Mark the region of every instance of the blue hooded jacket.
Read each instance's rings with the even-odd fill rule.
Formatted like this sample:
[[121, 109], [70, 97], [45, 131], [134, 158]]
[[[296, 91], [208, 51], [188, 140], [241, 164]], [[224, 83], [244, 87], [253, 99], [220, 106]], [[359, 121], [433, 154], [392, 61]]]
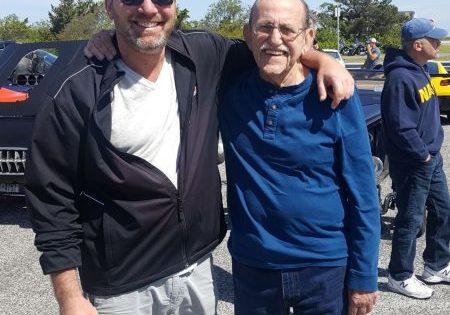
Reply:
[[384, 61], [384, 70], [386, 78], [381, 99], [381, 111], [383, 124], [385, 148], [389, 158], [393, 160], [406, 162], [417, 161], [426, 161], [428, 154], [435, 155], [440, 151], [443, 140], [443, 130], [441, 125], [438, 99], [427, 72], [401, 49], [388, 49]]

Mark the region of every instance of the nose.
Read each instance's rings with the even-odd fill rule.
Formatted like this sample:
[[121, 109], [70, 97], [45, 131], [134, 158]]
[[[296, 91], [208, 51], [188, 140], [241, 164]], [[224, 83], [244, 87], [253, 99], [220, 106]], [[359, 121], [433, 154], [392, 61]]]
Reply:
[[138, 11], [139, 11], [146, 14], [156, 14], [158, 11], [158, 7], [150, 0], [144, 0], [143, 2], [138, 9]]
[[275, 46], [279, 45], [283, 43], [282, 35], [278, 27], [274, 27], [269, 35], [268, 39], [269, 43]]

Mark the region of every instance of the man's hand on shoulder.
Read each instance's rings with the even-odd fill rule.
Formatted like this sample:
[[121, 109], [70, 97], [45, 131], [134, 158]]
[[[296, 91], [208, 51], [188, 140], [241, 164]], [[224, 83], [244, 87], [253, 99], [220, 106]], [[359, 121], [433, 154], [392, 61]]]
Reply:
[[373, 292], [366, 292], [355, 290], [350, 289], [348, 293], [348, 315], [364, 315], [368, 314], [372, 311], [376, 301], [379, 295], [377, 291]]
[[84, 49], [84, 53], [87, 58], [91, 58], [95, 56], [97, 59], [102, 60], [105, 58], [111, 60], [118, 54], [115, 48], [111, 37], [115, 34], [113, 30], [102, 30], [91, 37]]
[[324, 101], [328, 96], [333, 100], [331, 104], [332, 108], [336, 108], [342, 100], [348, 100], [354, 93], [355, 83], [353, 78], [349, 72], [339, 63], [333, 58], [323, 53], [319, 53], [323, 55], [320, 60], [319, 66], [317, 70], [317, 82], [320, 101]]

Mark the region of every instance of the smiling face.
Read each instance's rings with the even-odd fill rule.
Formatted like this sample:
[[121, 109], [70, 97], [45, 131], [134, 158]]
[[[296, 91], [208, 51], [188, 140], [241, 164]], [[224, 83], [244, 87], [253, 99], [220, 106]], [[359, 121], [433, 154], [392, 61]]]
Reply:
[[299, 0], [257, 0], [252, 10], [251, 25], [246, 25], [244, 29], [244, 35], [247, 43], [253, 54], [255, 60], [260, 70], [261, 77], [265, 80], [275, 85], [282, 86], [297, 84], [299, 83], [297, 74], [301, 72], [301, 66], [299, 63], [299, 59], [303, 52], [311, 47], [314, 36], [314, 31], [308, 26], [305, 8]]
[[119, 47], [124, 48], [128, 48], [150, 54], [155, 54], [163, 51], [169, 36], [174, 28], [176, 17], [176, 4], [175, 0], [171, 5], [162, 6], [154, 4], [151, 0], [146, 0], [140, 5], [125, 5], [119, 0], [105, 0], [105, 6], [110, 17], [114, 20]]

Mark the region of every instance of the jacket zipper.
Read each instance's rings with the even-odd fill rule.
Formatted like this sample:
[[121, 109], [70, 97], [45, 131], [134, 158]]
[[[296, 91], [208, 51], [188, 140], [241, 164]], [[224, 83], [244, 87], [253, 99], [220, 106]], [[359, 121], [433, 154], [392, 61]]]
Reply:
[[183, 233], [185, 237], [183, 237], [182, 255], [185, 267], [185, 268], [189, 267], [190, 264], [187, 255], [187, 230], [184, 213], [182, 200], [180, 196], [180, 193], [178, 191], [177, 196], [177, 205], [178, 217], [178, 221], [180, 224], [182, 229], [182, 233]]
[[[183, 246], [182, 255], [184, 259], [186, 269], [192, 263], [189, 261], [187, 253], [189, 252], [188, 246], [189, 242], [189, 234], [187, 229], [184, 211], [182, 198], [183, 186], [181, 176], [180, 174], [184, 174], [186, 167], [186, 159], [178, 159], [184, 161], [183, 169], [180, 169], [177, 176], [178, 178], [178, 190], [177, 194], [178, 212], [178, 219], [182, 229], [184, 235], [183, 240]], [[195, 82], [192, 81], [192, 74], [191, 76], [190, 93], [188, 94], [189, 96], [187, 104], [188, 108], [187, 108], [183, 126], [184, 127], [179, 129], [185, 131], [180, 136], [180, 154], [184, 155], [187, 149], [187, 139], [189, 124], [190, 115], [192, 107], [193, 95], [195, 86]]]
[[[148, 162], [134, 155], [118, 151], [118, 153], [129, 160], [134, 160], [147, 174], [150, 169], [158, 174], [161, 179], [171, 187], [175, 193], [177, 202], [177, 208], [178, 220], [183, 234], [182, 243], [183, 241], [182, 250], [182, 255], [185, 268], [189, 267], [190, 263], [187, 255], [188, 249], [188, 233], [184, 214], [182, 198], [182, 183], [180, 174], [184, 171], [179, 171], [177, 176], [178, 186], [178, 190], [161, 170], [153, 166], [151, 167], [147, 166]], [[183, 154], [186, 149], [186, 143], [189, 117], [190, 115], [190, 110], [192, 106], [192, 96], [194, 85], [191, 81], [190, 92], [188, 102], [189, 109], [186, 113], [184, 124], [184, 131], [180, 138], [181, 154]], [[104, 91], [100, 96], [93, 110], [94, 112], [97, 107], [99, 102], [114, 89], [110, 88]], [[112, 82], [111, 87], [115, 86], [121, 78], [119, 77]]]

